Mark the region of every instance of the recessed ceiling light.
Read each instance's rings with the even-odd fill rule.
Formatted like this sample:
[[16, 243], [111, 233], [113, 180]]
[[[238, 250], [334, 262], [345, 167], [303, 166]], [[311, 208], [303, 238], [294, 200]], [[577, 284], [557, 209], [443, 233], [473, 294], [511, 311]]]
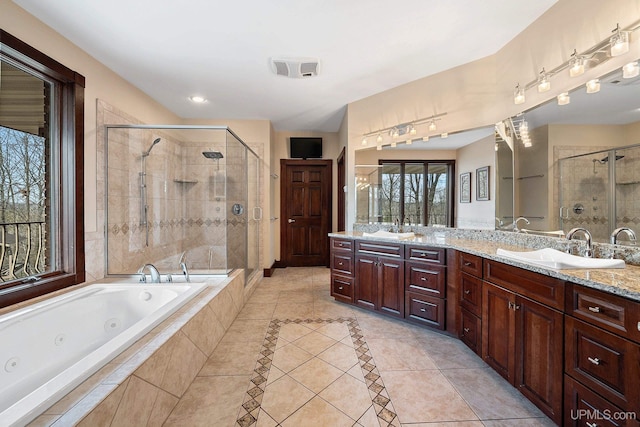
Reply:
[[201, 96], [200, 96], [194, 95], [196, 96], [191, 96], [190, 95], [189, 100], [195, 103], [203, 103], [207, 102], [207, 99]]

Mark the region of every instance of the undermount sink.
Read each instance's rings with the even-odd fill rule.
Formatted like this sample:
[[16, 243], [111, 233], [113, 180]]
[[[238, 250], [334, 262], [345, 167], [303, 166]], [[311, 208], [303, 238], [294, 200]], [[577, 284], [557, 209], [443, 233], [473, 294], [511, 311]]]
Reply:
[[398, 232], [394, 232], [379, 230], [373, 233], [362, 232], [364, 237], [386, 238], [393, 239], [409, 239], [415, 237], [415, 233], [411, 232], [402, 233]]
[[549, 248], [538, 250], [520, 252], [501, 249], [497, 249], [497, 255], [525, 263], [537, 266], [560, 270], [563, 269], [614, 269], [625, 268], [625, 264], [624, 260], [614, 259], [588, 258], [577, 256], [553, 249]]

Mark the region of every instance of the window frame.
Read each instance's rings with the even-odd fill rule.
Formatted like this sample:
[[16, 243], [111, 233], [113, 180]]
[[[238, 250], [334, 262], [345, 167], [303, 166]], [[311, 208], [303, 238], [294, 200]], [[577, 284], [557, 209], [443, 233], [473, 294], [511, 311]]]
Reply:
[[84, 282], [85, 278], [84, 201], [84, 100], [85, 77], [70, 69], [0, 28], [0, 58], [7, 59], [35, 73], [56, 81], [57, 92], [56, 105], [58, 113], [51, 125], [57, 135], [59, 155], [57, 160], [59, 173], [57, 182], [51, 183], [58, 190], [56, 212], [58, 218], [59, 234], [54, 244], [58, 244], [57, 250], [60, 266], [58, 270], [7, 282], [0, 283], [0, 308]]
[[[428, 199], [426, 180], [429, 164], [446, 164], [450, 170], [447, 179], [448, 198], [447, 219], [447, 227], [453, 227], [454, 222], [455, 204], [455, 160], [406, 160], [384, 159], [379, 159], [377, 163], [381, 166], [385, 164], [396, 164], [400, 165], [400, 218], [405, 218], [405, 168], [407, 164], [424, 164], [424, 178], [423, 199], [424, 203], [422, 216], [421, 220], [424, 226], [428, 226], [427, 218], [428, 214], [426, 203]], [[382, 176], [382, 167], [381, 167], [379, 173]], [[379, 182], [382, 182], [381, 176]]]

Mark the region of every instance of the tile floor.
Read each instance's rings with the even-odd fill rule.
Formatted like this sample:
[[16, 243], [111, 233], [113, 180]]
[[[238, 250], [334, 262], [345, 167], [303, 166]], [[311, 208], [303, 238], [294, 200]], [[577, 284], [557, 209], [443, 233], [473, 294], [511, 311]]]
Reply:
[[277, 269], [271, 278], [262, 278], [253, 294], [164, 425], [173, 426], [340, 427], [405, 426], [409, 427], [444, 426], [552, 426], [552, 422], [493, 371], [459, 341], [439, 333], [336, 302], [329, 295], [329, 269], [322, 267]]

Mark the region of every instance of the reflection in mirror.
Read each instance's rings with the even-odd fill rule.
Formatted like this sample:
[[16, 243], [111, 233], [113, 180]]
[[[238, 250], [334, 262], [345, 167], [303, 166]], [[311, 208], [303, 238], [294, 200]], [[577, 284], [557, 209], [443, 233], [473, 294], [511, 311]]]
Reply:
[[496, 229], [503, 230], [513, 230], [514, 213], [513, 184], [513, 139], [504, 133], [499, 131], [496, 134], [495, 152], [496, 150], [495, 168], [496, 202], [495, 206], [496, 212]]
[[[596, 242], [609, 242], [612, 232], [619, 227], [627, 227], [638, 233], [640, 222], [640, 150], [637, 146], [640, 142], [640, 76], [624, 78], [621, 69], [600, 78], [600, 92], [588, 94], [583, 86], [569, 93], [569, 104], [561, 105], [554, 100], [525, 112], [520, 116], [509, 119], [515, 133], [514, 148], [514, 217], [524, 216], [532, 223], [526, 226], [525, 232], [561, 235], [578, 226], [588, 229]], [[532, 145], [525, 148], [522, 132], [524, 122]], [[620, 243], [629, 243], [621, 238]]]

